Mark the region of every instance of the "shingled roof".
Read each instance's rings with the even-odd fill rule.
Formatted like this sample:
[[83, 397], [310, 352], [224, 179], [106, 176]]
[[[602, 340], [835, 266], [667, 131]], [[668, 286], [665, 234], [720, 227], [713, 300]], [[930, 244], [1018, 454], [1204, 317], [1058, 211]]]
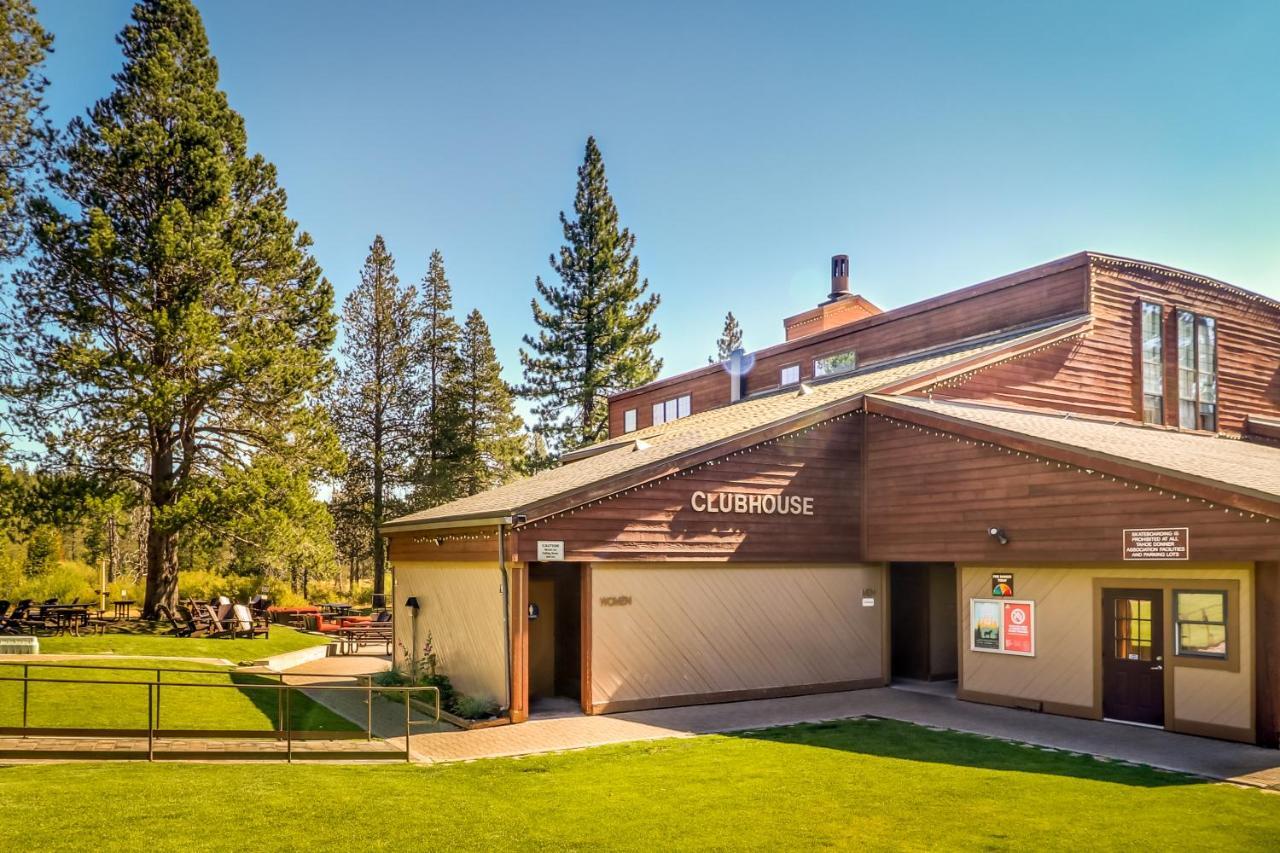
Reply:
[[701, 455], [713, 458], [730, 444], [772, 430], [784, 433], [801, 427], [801, 422], [844, 408], [856, 408], [865, 393], [906, 389], [916, 380], [929, 380], [1024, 353], [1030, 348], [1050, 345], [1084, 333], [1090, 318], [1080, 317], [1050, 325], [1011, 330], [869, 365], [838, 378], [759, 396], [617, 437], [573, 453], [575, 461], [487, 491], [389, 521], [381, 528], [388, 533], [454, 522], [476, 523], [525, 513], [533, 521], [540, 509], [591, 489], [620, 490], [701, 461]]
[[1280, 447], [1236, 439], [1058, 413], [1037, 412], [978, 403], [908, 397], [868, 395], [868, 410], [906, 419], [926, 415], [933, 426], [948, 423], [979, 426], [996, 441], [998, 436], [1027, 438], [1037, 443], [1052, 455], [1052, 450], [1083, 453], [1103, 464], [1107, 460], [1128, 464], [1160, 476], [1208, 485], [1271, 502], [1280, 502]]

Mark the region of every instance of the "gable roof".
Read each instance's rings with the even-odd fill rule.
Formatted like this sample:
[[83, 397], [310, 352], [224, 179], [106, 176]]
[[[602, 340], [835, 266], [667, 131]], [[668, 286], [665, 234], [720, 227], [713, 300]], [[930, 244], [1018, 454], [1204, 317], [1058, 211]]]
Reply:
[[896, 391], [1007, 358], [1084, 334], [1090, 318], [1081, 316], [1065, 323], [1012, 330], [867, 365], [850, 374], [794, 389], [773, 392], [610, 439], [572, 454], [575, 461], [487, 491], [389, 521], [381, 527], [386, 533], [468, 523], [496, 522], [519, 513], [532, 519], [659, 477], [744, 446], [796, 430], [860, 406], [863, 395], [873, 391]]
[[[962, 433], [1009, 446], [1026, 448], [1033, 444], [1048, 457], [1070, 461], [1087, 456], [1089, 466], [1100, 471], [1118, 471], [1146, 482], [1202, 497], [1214, 496], [1226, 505], [1259, 509], [1274, 514], [1280, 507], [1280, 447], [1210, 435], [1182, 432], [1161, 427], [1103, 420], [1064, 413], [1054, 414], [969, 402], [894, 396], [868, 395], [867, 411], [942, 429], [970, 427], [979, 431]], [[1224, 499], [1228, 493], [1243, 497], [1244, 502]]]

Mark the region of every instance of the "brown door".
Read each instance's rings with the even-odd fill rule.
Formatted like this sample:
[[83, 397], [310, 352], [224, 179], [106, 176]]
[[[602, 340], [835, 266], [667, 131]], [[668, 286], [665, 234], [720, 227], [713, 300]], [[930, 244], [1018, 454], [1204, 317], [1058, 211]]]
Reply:
[[1102, 647], [1103, 667], [1103, 716], [1112, 719], [1164, 726], [1164, 679], [1162, 594], [1160, 590], [1132, 589], [1108, 589], [1103, 591]]
[[556, 642], [555, 615], [556, 607], [555, 582], [551, 580], [530, 580], [529, 585], [529, 630], [528, 634], [529, 676], [529, 701], [556, 695], [555, 685], [556, 665]]

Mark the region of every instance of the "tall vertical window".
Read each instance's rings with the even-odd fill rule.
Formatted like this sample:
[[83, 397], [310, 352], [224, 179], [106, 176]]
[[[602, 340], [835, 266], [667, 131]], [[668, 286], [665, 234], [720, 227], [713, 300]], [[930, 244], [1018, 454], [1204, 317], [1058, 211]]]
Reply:
[[1141, 306], [1141, 351], [1143, 398], [1143, 422], [1160, 424], [1164, 422], [1164, 382], [1162, 305], [1143, 302]]
[[636, 430], [637, 426], [637, 411], [634, 409], [624, 411], [624, 432], [628, 433]]
[[1198, 316], [1180, 309], [1177, 313], [1179, 424], [1181, 428], [1217, 431], [1217, 393], [1216, 324], [1213, 318]]

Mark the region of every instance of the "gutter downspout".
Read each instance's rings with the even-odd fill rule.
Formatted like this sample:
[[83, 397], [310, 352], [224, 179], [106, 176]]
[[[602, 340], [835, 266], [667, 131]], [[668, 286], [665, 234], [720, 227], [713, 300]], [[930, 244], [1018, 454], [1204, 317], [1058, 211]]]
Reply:
[[501, 577], [501, 588], [504, 632], [506, 675], [505, 683], [506, 703], [502, 710], [510, 714], [512, 702], [512, 651], [511, 630], [510, 585], [505, 556], [505, 546], [506, 524], [499, 521], [498, 528], [499, 558], [499, 566]]

